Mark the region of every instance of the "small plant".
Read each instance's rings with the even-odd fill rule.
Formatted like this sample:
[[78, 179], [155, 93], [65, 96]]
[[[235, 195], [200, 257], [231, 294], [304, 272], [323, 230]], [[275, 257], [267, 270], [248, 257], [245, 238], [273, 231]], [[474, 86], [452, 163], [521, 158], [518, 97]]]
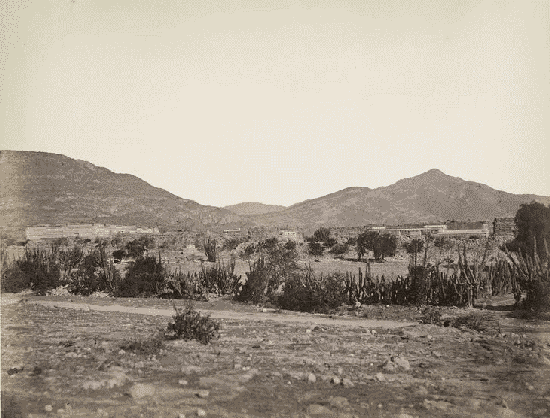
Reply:
[[123, 342], [120, 346], [120, 348], [126, 351], [141, 355], [149, 356], [153, 355], [157, 355], [163, 347], [164, 343], [164, 337], [162, 333], [158, 333], [158, 334], [150, 338], [144, 339], [135, 339]]
[[423, 324], [433, 324], [437, 325], [441, 324], [441, 313], [439, 309], [431, 306], [426, 308], [422, 311], [423, 316], [421, 317], [420, 322]]
[[173, 338], [187, 340], [196, 340], [206, 345], [213, 339], [218, 338], [220, 326], [219, 322], [212, 320], [209, 315], [203, 316], [199, 312], [194, 309], [193, 305], [190, 301], [187, 306], [181, 310], [179, 309], [173, 304], [174, 309], [177, 313], [173, 317], [173, 321], [169, 323], [167, 330], [170, 333], [174, 333]]

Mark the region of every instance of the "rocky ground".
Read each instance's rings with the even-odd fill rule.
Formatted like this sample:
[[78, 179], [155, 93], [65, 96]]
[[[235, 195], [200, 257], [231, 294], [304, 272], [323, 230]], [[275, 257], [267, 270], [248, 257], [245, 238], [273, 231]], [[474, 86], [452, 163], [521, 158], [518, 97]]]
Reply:
[[[2, 297], [2, 417], [74, 416], [135, 417], [416, 417], [550, 417], [550, 323], [509, 318], [506, 311], [491, 311], [497, 325], [482, 332], [419, 323], [420, 314], [415, 308], [383, 307], [364, 307], [331, 316], [298, 314], [235, 304], [227, 300], [196, 305], [201, 312], [209, 312], [223, 324], [220, 338], [209, 345], [180, 340], [166, 341], [163, 347], [155, 346], [151, 337], [160, 329], [165, 329], [173, 313], [167, 300], [143, 300], [20, 296]], [[449, 317], [466, 314], [467, 310], [449, 309], [443, 312]]]

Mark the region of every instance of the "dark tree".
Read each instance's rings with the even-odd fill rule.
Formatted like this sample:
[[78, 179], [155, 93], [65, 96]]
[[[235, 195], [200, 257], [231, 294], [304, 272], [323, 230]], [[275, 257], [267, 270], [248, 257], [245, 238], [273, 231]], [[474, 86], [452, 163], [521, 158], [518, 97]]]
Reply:
[[397, 248], [397, 239], [394, 235], [388, 234], [382, 234], [377, 237], [374, 242], [373, 249], [375, 259], [379, 260], [383, 260], [387, 256], [394, 256]]
[[546, 258], [545, 240], [549, 245], [550, 237], [550, 206], [548, 207], [543, 204], [537, 202], [533, 202], [529, 204], [523, 204], [517, 212], [514, 220], [517, 228], [517, 235], [514, 241], [518, 250], [526, 251], [529, 254], [534, 254], [534, 249], [536, 245], [538, 255], [542, 258]]
[[358, 256], [358, 261], [361, 261], [361, 259], [365, 254], [367, 250], [374, 250], [374, 243], [378, 238], [380, 234], [376, 231], [365, 231], [358, 236], [356, 242], [356, 248]]
[[315, 256], [319, 256], [323, 255], [323, 249], [324, 251], [322, 244], [318, 242], [311, 242], [309, 243], [308, 244], [308, 248], [309, 254]]
[[315, 242], [320, 242], [325, 243], [329, 240], [330, 236], [330, 230], [329, 228], [321, 227], [315, 231], [313, 237]]

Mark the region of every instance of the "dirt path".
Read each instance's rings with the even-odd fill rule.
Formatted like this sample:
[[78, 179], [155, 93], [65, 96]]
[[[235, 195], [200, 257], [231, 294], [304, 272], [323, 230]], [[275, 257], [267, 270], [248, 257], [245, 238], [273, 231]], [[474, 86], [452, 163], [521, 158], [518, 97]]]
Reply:
[[[209, 314], [212, 318], [249, 321], [272, 321], [278, 323], [296, 323], [316, 325], [320, 325], [343, 326], [357, 328], [382, 328], [386, 329], [399, 328], [416, 325], [412, 322], [381, 320], [331, 318], [319, 315], [307, 315], [279, 314], [271, 310], [264, 312], [244, 313], [225, 310], [216, 310], [196, 309], [204, 314]], [[119, 312], [145, 315], [170, 317], [174, 315], [174, 309], [140, 308], [117, 305], [101, 305], [72, 302], [35, 301], [44, 306], [72, 309], [108, 312]]]

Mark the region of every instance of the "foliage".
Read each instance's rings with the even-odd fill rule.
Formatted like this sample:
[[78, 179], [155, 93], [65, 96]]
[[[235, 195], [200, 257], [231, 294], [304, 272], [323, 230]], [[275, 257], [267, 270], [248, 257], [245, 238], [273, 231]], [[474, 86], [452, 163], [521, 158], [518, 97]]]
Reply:
[[165, 271], [160, 259], [158, 260], [154, 257], [138, 257], [136, 260], [128, 265], [126, 275], [119, 285], [115, 290], [115, 295], [121, 297], [146, 297], [158, 294], [159, 289], [162, 288], [165, 275]]
[[241, 276], [237, 276], [234, 274], [235, 264], [235, 260], [231, 259], [228, 265], [220, 263], [213, 267], [203, 267], [199, 275], [199, 288], [201, 289], [201, 293], [214, 293], [218, 295], [235, 294], [239, 289]]
[[216, 262], [217, 256], [217, 244], [216, 240], [209, 237], [205, 239], [204, 238], [203, 245], [204, 251], [208, 261], [211, 262]]
[[[71, 293], [86, 296], [98, 291], [113, 292], [121, 281], [120, 274], [114, 267], [113, 261], [108, 261], [104, 247], [100, 246], [81, 258], [76, 271], [71, 273], [69, 277], [69, 290]], [[66, 258], [70, 259], [70, 254]], [[76, 257], [73, 262], [77, 259]]]
[[311, 268], [294, 272], [287, 280], [284, 285], [282, 296], [278, 300], [278, 305], [284, 309], [308, 312], [316, 312], [327, 313], [341, 306], [346, 300], [344, 275], [338, 274], [334, 274], [326, 276], [315, 276]]
[[544, 247], [544, 241], [550, 241], [550, 208], [541, 203], [535, 202], [528, 204], [523, 204], [517, 212], [514, 220], [517, 228], [517, 235], [515, 239], [515, 243], [520, 250], [532, 256], [536, 250], [539, 258], [546, 259], [546, 253]]
[[2, 292], [12, 293], [16, 293], [20, 292], [29, 288], [31, 284], [30, 276], [26, 275], [15, 263], [13, 266], [8, 267], [7, 262], [2, 269], [1, 284], [1, 288]]
[[[60, 283], [61, 274], [60, 269], [55, 252], [48, 252], [38, 249], [31, 250], [27, 248], [22, 259], [17, 260], [15, 264], [19, 270], [24, 274], [30, 284], [30, 288], [38, 294], [43, 296], [49, 290], [57, 287]], [[17, 276], [20, 278], [22, 277], [18, 272]]]
[[437, 308], [432, 306], [430, 306], [422, 310], [422, 316], [420, 320], [421, 323], [426, 324], [433, 324], [437, 325], [441, 324], [441, 313], [440, 309]]
[[257, 251], [258, 255], [257, 259], [249, 263], [250, 271], [246, 273], [247, 279], [240, 289], [236, 291], [235, 297], [237, 300], [256, 303], [262, 302], [270, 298], [279, 288], [292, 273], [298, 269], [296, 261], [298, 255], [295, 246], [280, 243], [275, 239], [269, 239], [259, 243]]
[[321, 242], [325, 243], [330, 237], [330, 230], [329, 228], [321, 227], [314, 232], [313, 238], [315, 242]]
[[193, 308], [193, 306], [190, 302], [184, 309], [180, 310], [173, 304], [176, 313], [173, 317], [173, 321], [169, 323], [167, 329], [168, 333], [173, 333], [173, 337], [177, 339], [190, 340], [196, 340], [204, 344], [208, 344], [211, 340], [219, 337], [220, 324], [216, 321], [212, 320], [209, 315], [203, 316]]
[[225, 250], [230, 250], [228, 251], [235, 250], [241, 243], [246, 242], [246, 238], [228, 238], [224, 243], [222, 248]]
[[113, 251], [112, 255], [114, 259], [120, 261], [124, 259], [127, 255], [125, 251], [123, 250], [116, 250], [114, 251]]
[[125, 247], [127, 256], [133, 258], [138, 258], [143, 256], [146, 250], [153, 247], [154, 243], [154, 239], [151, 237], [145, 235], [138, 238], [127, 243]]
[[348, 252], [349, 248], [348, 244], [344, 243], [345, 244], [337, 244], [333, 246], [330, 250], [330, 253], [336, 255], [342, 255]]
[[378, 236], [374, 241], [372, 249], [376, 260], [383, 260], [387, 256], [394, 256], [397, 248], [397, 238], [393, 235], [385, 233]]
[[317, 242], [309, 242], [308, 245], [308, 252], [310, 255], [317, 256], [322, 256], [324, 251], [324, 249], [321, 243]]
[[378, 238], [380, 234], [376, 231], [366, 231], [358, 235], [356, 242], [356, 249], [358, 257], [359, 262], [365, 254], [367, 250], [374, 248], [374, 243]]
[[407, 252], [408, 254], [412, 254], [415, 255], [419, 253], [423, 250], [424, 246], [424, 241], [421, 239], [414, 239], [409, 242], [405, 243], [403, 246]]

